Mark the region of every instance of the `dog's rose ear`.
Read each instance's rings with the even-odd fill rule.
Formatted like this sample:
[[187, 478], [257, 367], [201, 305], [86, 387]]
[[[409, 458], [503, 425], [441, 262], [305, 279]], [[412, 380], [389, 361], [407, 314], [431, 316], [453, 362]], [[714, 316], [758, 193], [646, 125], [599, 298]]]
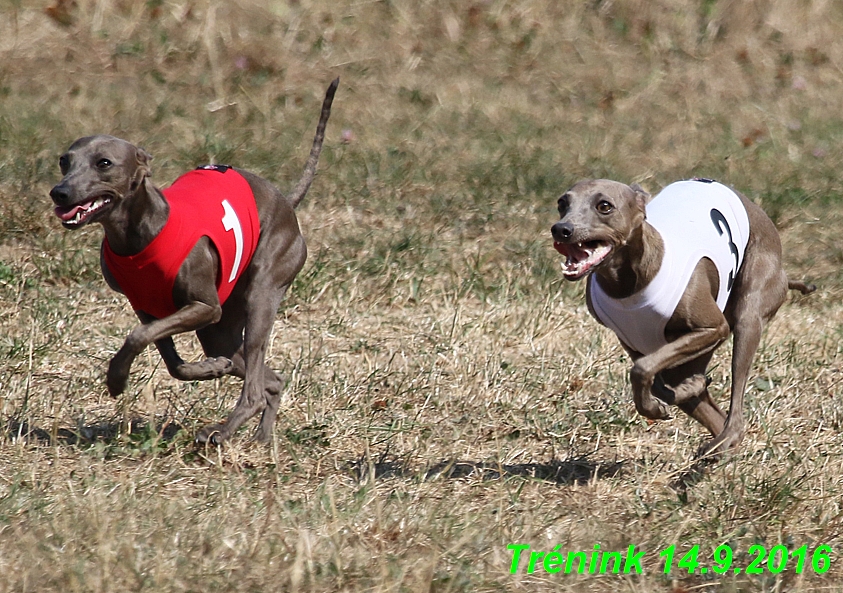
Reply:
[[629, 187], [635, 192], [637, 201], [642, 210], [644, 210], [646, 205], [651, 199], [651, 195], [646, 191], [637, 183], [632, 183]]
[[142, 148], [137, 147], [136, 150], [136, 157], [138, 168], [145, 170], [145, 176], [151, 176], [151, 168], [150, 164], [153, 158], [149, 153]]
[[152, 159], [151, 155], [141, 148], [135, 148], [136, 161], [137, 165], [131, 181], [130, 190], [133, 192], [137, 190], [143, 183], [146, 178], [151, 177], [151, 171], [150, 162]]

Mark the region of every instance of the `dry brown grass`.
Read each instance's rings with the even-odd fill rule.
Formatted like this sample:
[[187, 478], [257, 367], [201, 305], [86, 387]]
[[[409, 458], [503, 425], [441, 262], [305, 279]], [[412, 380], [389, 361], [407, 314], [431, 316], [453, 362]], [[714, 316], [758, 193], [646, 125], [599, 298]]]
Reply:
[[[88, 1], [44, 3], [4, 0], [0, 10], [0, 433], [0, 592], [10, 591], [790, 591], [841, 590], [843, 456], [841, 385], [841, 139], [843, 132], [843, 14], [834, 2], [642, 0], [579, 2], [477, 0], [472, 2]], [[342, 76], [318, 178], [299, 215], [312, 255], [279, 314], [269, 357], [291, 379], [272, 447], [251, 445], [246, 431], [221, 449], [196, 449], [190, 441], [198, 426], [225, 415], [240, 388], [236, 379], [184, 385], [169, 378], [154, 351], [137, 360], [126, 397], [113, 402], [103, 389], [104, 366], [135, 322], [126, 302], [106, 289], [97, 269], [98, 228], [67, 234], [55, 223], [46, 195], [58, 175], [55, 157], [77, 136], [106, 131], [140, 143], [155, 155], [155, 178], [163, 185], [185, 169], [209, 160], [245, 166], [289, 188], [304, 161], [324, 87], [337, 74]], [[580, 285], [562, 284], [548, 234], [558, 192], [580, 177], [608, 176], [658, 189], [663, 183], [694, 175], [714, 176], [743, 190], [768, 209], [782, 231], [788, 269], [821, 285], [818, 293], [786, 303], [764, 337], [747, 397], [749, 431], [739, 453], [701, 474], [691, 464], [703, 430], [683, 417], [650, 425], [636, 415], [627, 392], [628, 361], [613, 336], [588, 318]], [[725, 542], [745, 567], [750, 544], [834, 547], [828, 573], [699, 576], [661, 575], [658, 550], [700, 545], [701, 560]], [[511, 543], [528, 543], [538, 549], [646, 549], [645, 574], [636, 576], [509, 573]], [[715, 394], [728, 390], [728, 348], [721, 349], [711, 370]], [[197, 345], [188, 337], [177, 341], [185, 357], [199, 358]]]

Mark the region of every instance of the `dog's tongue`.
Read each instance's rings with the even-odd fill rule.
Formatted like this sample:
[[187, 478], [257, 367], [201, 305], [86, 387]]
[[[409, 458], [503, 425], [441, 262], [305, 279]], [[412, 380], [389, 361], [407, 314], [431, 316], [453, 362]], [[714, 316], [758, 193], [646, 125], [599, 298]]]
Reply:
[[611, 246], [605, 243], [593, 242], [588, 246], [581, 244], [567, 244], [554, 242], [554, 246], [557, 251], [566, 257], [566, 261], [563, 265], [563, 274], [570, 279], [578, 279], [585, 275], [592, 268], [603, 260], [611, 250]]
[[561, 254], [567, 257], [571, 261], [575, 263], [588, 258], [590, 253], [574, 244], [569, 244], [554, 242], [554, 248]]
[[57, 206], [54, 210], [55, 214], [63, 221], [72, 220], [80, 209], [89, 210], [93, 203], [92, 200], [91, 202], [69, 206]]

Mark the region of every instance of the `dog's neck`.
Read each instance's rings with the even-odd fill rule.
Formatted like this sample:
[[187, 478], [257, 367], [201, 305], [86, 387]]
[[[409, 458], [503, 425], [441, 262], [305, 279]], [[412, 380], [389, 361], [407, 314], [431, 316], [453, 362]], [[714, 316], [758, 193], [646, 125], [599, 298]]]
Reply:
[[626, 298], [645, 288], [653, 279], [659, 271], [664, 254], [664, 243], [657, 231], [645, 221], [632, 232], [626, 242], [617, 248], [613, 254], [595, 271], [600, 288], [610, 297], [616, 299]]
[[129, 256], [139, 254], [161, 231], [169, 218], [169, 206], [162, 194], [146, 177], [134, 192], [125, 196], [101, 222], [111, 249], [116, 255]]

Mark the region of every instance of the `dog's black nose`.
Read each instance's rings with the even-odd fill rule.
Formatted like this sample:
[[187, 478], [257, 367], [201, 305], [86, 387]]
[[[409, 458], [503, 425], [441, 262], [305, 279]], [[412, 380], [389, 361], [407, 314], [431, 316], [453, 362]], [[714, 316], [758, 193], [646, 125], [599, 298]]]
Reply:
[[557, 239], [569, 239], [573, 235], [574, 231], [573, 225], [569, 222], [557, 222], [551, 229], [553, 237]]
[[57, 205], [66, 205], [70, 199], [70, 192], [67, 187], [62, 184], [58, 184], [52, 188], [49, 194], [53, 201]]

